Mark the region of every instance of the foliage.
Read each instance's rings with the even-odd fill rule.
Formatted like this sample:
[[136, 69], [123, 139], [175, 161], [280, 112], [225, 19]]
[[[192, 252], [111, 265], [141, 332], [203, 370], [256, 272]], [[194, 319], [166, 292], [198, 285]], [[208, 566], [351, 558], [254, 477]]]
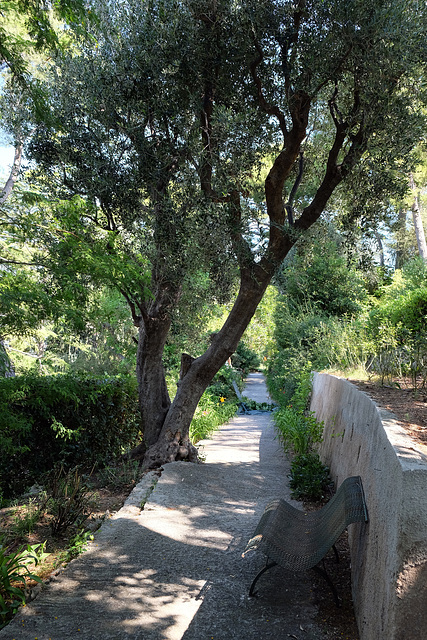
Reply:
[[218, 427], [227, 422], [235, 415], [238, 405], [234, 385], [242, 386], [242, 379], [238, 373], [231, 367], [224, 365], [218, 372], [212, 382], [201, 397], [190, 426], [190, 435], [191, 441], [195, 444], [201, 440], [210, 436]]
[[338, 316], [353, 316], [361, 312], [367, 301], [367, 296], [362, 276], [345, 254], [345, 249], [342, 241], [337, 234], [333, 235], [331, 228], [323, 229], [324, 235], [320, 236], [321, 229], [316, 230], [319, 235], [312, 234], [311, 242], [296, 245], [294, 253], [286, 260], [277, 280], [281, 294], [288, 297], [291, 312], [297, 312], [301, 309], [308, 309], [317, 312], [321, 317]]
[[309, 366], [299, 374], [295, 389], [291, 398], [290, 404], [281, 406], [274, 414], [274, 419], [277, 431], [285, 451], [293, 454], [290, 477], [290, 486], [293, 491], [292, 495], [297, 499], [310, 499], [317, 500], [321, 498], [325, 489], [330, 482], [328, 468], [321, 463], [319, 456], [314, 450], [314, 445], [322, 441], [323, 437], [324, 424], [316, 419], [314, 412], [308, 411], [309, 396], [311, 391], [311, 373]]
[[362, 275], [355, 267], [355, 259], [349, 257], [343, 238], [329, 225], [324, 225], [311, 234], [310, 242], [297, 245], [294, 252], [290, 254], [277, 278], [277, 283], [281, 294], [278, 298], [275, 310], [275, 347], [268, 360], [268, 385], [272, 397], [281, 404], [287, 404], [299, 383], [299, 373], [308, 363], [316, 370], [338, 365], [343, 368], [358, 366], [366, 361], [369, 354], [369, 343], [364, 326], [368, 299]]
[[136, 397], [135, 382], [128, 378], [98, 379], [80, 375], [70, 375], [50, 377], [28, 375], [0, 380], [0, 457], [2, 472], [0, 483], [5, 497], [15, 494], [31, 484], [42, 473], [51, 469], [60, 461], [69, 468], [77, 464], [93, 465], [97, 461], [103, 462], [133, 445], [139, 436], [139, 421]]
[[93, 507], [93, 495], [89, 487], [83, 480], [78, 468], [65, 470], [63, 466], [59, 466], [46, 475], [43, 482], [46, 488], [48, 509], [53, 516], [50, 524], [53, 536], [57, 536], [63, 533], [71, 526], [80, 528], [89, 516]]
[[275, 424], [285, 451], [291, 452], [297, 456], [308, 453], [314, 444], [322, 441], [322, 438], [324, 426], [323, 421], [319, 423], [312, 412], [304, 413], [295, 409], [292, 405], [280, 409], [274, 414]]
[[241, 340], [239, 343], [237, 348], [231, 359], [233, 367], [241, 371], [243, 375], [247, 375], [249, 372], [254, 371], [258, 369], [260, 365], [260, 360], [256, 352], [247, 346], [245, 342]]
[[277, 405], [274, 403], [260, 402], [250, 399], [243, 395], [243, 402], [247, 410], [252, 411], [271, 412], [277, 408]]
[[7, 0], [1, 4], [2, 18], [2, 23], [0, 27], [0, 62], [7, 67], [23, 92], [32, 98], [36, 113], [39, 117], [46, 113], [45, 105], [43, 101], [46, 97], [38, 85], [31, 76], [30, 54], [48, 50], [52, 51], [57, 50], [65, 44], [65, 38], [60, 36], [57, 20], [66, 21], [69, 38], [71, 27], [76, 33], [81, 35], [84, 31], [82, 27], [90, 15], [85, 4], [84, 0], [60, 0], [49, 4], [49, 8], [43, 0], [15, 0], [11, 2]]
[[371, 341], [366, 331], [366, 320], [364, 314], [354, 319], [326, 317], [312, 310], [305, 313], [291, 314], [286, 300], [280, 299], [276, 311], [276, 346], [268, 361], [267, 380], [270, 394], [279, 404], [288, 403], [296, 388], [301, 368], [309, 364], [313, 369], [318, 370], [338, 366], [343, 370], [365, 365], [371, 352]]
[[192, 421], [190, 428], [190, 435], [191, 441], [195, 444], [201, 440], [209, 437], [218, 427], [227, 422], [236, 414], [237, 408], [237, 403], [235, 399], [230, 400], [223, 396], [213, 395], [209, 386], [200, 400]]
[[328, 467], [322, 463], [317, 453], [310, 451], [306, 453], [297, 455], [291, 462], [290, 483], [290, 487], [292, 491], [291, 495], [294, 499], [301, 500], [321, 500], [324, 496], [326, 490], [331, 483]]
[[289, 403], [285, 403], [282, 398], [280, 403], [280, 407], [274, 414], [274, 418], [276, 426], [283, 444], [286, 451], [291, 451], [296, 454], [303, 454], [310, 450], [314, 443], [321, 442], [324, 425], [318, 422], [312, 412], [308, 412], [308, 407], [309, 397], [311, 390], [311, 369], [309, 362], [297, 377], [296, 386]]
[[84, 552], [87, 548], [88, 545], [94, 538], [93, 534], [89, 531], [85, 531], [84, 529], [80, 529], [69, 541], [69, 545], [67, 549], [62, 556], [62, 561], [66, 563], [73, 559]]
[[243, 342], [258, 355], [260, 361], [264, 363], [272, 352], [274, 348], [273, 344], [274, 324], [274, 315], [278, 294], [277, 286], [269, 285], [250, 323], [243, 336]]
[[383, 295], [369, 314], [368, 329], [372, 347], [368, 368], [373, 373], [379, 374], [382, 382], [386, 379], [391, 380], [395, 377], [407, 376], [411, 378], [415, 387], [426, 384], [427, 378], [427, 343], [425, 331], [427, 316], [427, 301], [426, 268], [419, 260], [413, 260], [406, 264], [403, 269], [395, 272], [392, 282], [389, 286], [384, 288]]
[[208, 387], [211, 394], [220, 397], [222, 396], [229, 399], [237, 397], [234, 389], [234, 385], [241, 389], [243, 386], [243, 376], [241, 372], [226, 364], [221, 367]]
[[27, 580], [42, 582], [39, 577], [31, 573], [28, 567], [29, 562], [37, 565], [44, 554], [44, 545], [25, 545], [20, 547], [17, 551], [8, 553], [7, 549], [0, 543], [0, 614], [4, 622], [14, 615], [19, 606], [25, 603], [25, 589]]
[[233, 368], [224, 365], [217, 374], [209, 387], [205, 391], [200, 400], [191, 423], [190, 430], [190, 434], [191, 440], [194, 444], [201, 440], [210, 436], [218, 427], [227, 422], [236, 414], [238, 404], [233, 384], [241, 384], [241, 380]]
[[14, 518], [13, 532], [19, 537], [30, 534], [38, 521], [43, 510], [38, 500], [31, 498], [22, 513], [15, 515]]

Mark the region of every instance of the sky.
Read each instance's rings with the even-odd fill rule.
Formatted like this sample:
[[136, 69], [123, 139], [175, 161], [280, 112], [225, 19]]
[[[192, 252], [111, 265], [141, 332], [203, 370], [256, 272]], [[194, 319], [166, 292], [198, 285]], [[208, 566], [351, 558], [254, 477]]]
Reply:
[[13, 162], [14, 154], [14, 150], [13, 146], [6, 146], [0, 145], [0, 177], [3, 179], [9, 175], [11, 167]]

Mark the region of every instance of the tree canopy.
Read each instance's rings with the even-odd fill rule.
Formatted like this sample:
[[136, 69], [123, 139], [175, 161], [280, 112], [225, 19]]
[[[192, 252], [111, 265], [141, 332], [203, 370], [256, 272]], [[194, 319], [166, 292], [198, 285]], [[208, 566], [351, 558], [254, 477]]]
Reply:
[[[80, 270], [82, 245], [93, 277], [107, 278], [125, 297], [139, 332], [137, 370], [144, 435], [143, 454], [147, 465], [158, 465], [169, 460], [195, 457], [188, 439], [188, 428], [197, 403], [210, 380], [235, 349], [274, 274], [296, 241], [327, 211], [333, 197], [347, 183], [356, 193], [358, 176], [372, 177], [373, 169], [381, 166], [389, 189], [401, 189], [398, 172], [411, 163], [411, 150], [419, 138], [423, 120], [411, 95], [425, 55], [425, 14], [419, 3], [406, 1], [282, 0], [227, 2], [223, 0], [146, 0], [126, 0], [119, 3], [93, 2], [97, 20], [90, 28], [90, 38], [55, 58], [45, 84], [51, 116], [33, 130], [26, 152], [35, 164], [31, 177], [53, 208], [54, 218], [64, 233], [49, 247], [50, 255]], [[223, 296], [238, 275], [239, 289], [232, 310], [204, 354], [184, 358], [177, 393], [172, 403], [166, 388], [162, 357], [174, 311], [199, 281], [199, 273], [208, 274], [212, 295]]]

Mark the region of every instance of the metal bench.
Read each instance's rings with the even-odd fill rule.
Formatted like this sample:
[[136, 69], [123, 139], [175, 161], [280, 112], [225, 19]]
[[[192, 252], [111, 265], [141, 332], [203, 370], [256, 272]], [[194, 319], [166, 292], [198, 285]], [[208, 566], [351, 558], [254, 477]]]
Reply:
[[349, 524], [356, 522], [369, 522], [361, 478], [355, 475], [344, 480], [338, 490], [328, 503], [318, 511], [307, 512], [297, 509], [284, 500], [274, 500], [267, 505], [255, 531], [241, 557], [254, 549], [263, 552], [267, 558], [265, 567], [257, 574], [250, 587], [249, 596], [253, 596], [256, 582], [264, 572], [276, 565], [295, 571], [313, 569], [325, 579], [331, 588], [336, 604], [341, 605], [335, 588], [325, 569], [318, 566], [332, 547], [338, 562], [339, 559], [335, 543]]

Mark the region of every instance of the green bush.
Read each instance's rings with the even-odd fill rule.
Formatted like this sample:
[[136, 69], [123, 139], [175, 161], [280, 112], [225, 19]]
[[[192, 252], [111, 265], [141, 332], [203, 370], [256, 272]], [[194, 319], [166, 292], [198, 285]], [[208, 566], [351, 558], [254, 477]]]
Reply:
[[314, 444], [322, 441], [322, 436], [325, 423], [317, 421], [313, 412], [303, 412], [296, 409], [292, 406], [279, 409], [274, 415], [275, 423], [285, 451], [292, 452], [296, 455], [306, 454]]
[[342, 248], [340, 238], [335, 234], [331, 234], [331, 228], [325, 227], [321, 237], [314, 237], [302, 244], [296, 245], [296, 249], [289, 254], [277, 279], [281, 292], [288, 297], [293, 312], [298, 312], [301, 308], [315, 310], [319, 316], [352, 316], [361, 312], [367, 300], [367, 295], [361, 274], [349, 261]]
[[260, 359], [256, 353], [246, 345], [244, 341], [240, 341], [237, 348], [235, 353], [232, 355], [231, 359], [233, 367], [240, 370], [244, 376], [250, 372], [257, 370], [260, 366]]
[[326, 490], [331, 483], [328, 467], [322, 463], [317, 453], [313, 452], [309, 452], [295, 457], [291, 464], [290, 483], [290, 487], [292, 491], [292, 497], [298, 500], [306, 499], [309, 500], [319, 500], [323, 498]]
[[313, 412], [308, 411], [308, 402], [311, 389], [311, 375], [309, 369], [301, 371], [299, 376], [295, 376], [297, 383], [289, 405], [281, 407], [274, 415], [275, 424], [286, 453], [291, 453], [295, 456], [291, 464], [290, 486], [293, 491], [292, 495], [297, 499], [308, 499], [317, 500], [321, 498], [329, 482], [329, 470], [321, 462], [317, 453], [313, 451], [313, 445], [322, 441], [324, 427], [324, 423], [317, 420]]
[[237, 408], [237, 401], [232, 396], [230, 400], [223, 396], [218, 396], [213, 393], [211, 388], [208, 388], [203, 395], [198, 405], [190, 427], [190, 439], [194, 444], [201, 440], [210, 436], [218, 427], [227, 422], [236, 414]]
[[136, 382], [129, 378], [98, 379], [85, 376], [68, 375], [43, 377], [34, 375], [28, 375], [0, 380], [0, 466], [1, 470], [0, 491], [7, 498], [25, 490], [43, 473], [50, 470], [59, 462], [69, 468], [78, 464], [89, 466], [97, 462], [103, 462], [137, 443], [139, 434], [139, 416], [137, 402]]
[[386, 379], [391, 380], [395, 377], [407, 376], [411, 378], [415, 387], [419, 383], [424, 385], [427, 380], [427, 340], [426, 336], [427, 316], [427, 287], [422, 287], [401, 293], [397, 298], [393, 298], [393, 292], [375, 307], [370, 314], [368, 327], [371, 335], [372, 351], [369, 363], [370, 371], [380, 375], [382, 382]]
[[68, 528], [72, 526], [80, 528], [92, 512], [93, 508], [93, 494], [87, 485], [83, 480], [77, 468], [67, 471], [61, 466], [54, 469], [45, 476], [44, 483], [46, 487], [47, 499], [47, 505], [49, 512], [53, 517], [50, 523], [50, 527], [53, 535], [56, 536], [65, 532]]

